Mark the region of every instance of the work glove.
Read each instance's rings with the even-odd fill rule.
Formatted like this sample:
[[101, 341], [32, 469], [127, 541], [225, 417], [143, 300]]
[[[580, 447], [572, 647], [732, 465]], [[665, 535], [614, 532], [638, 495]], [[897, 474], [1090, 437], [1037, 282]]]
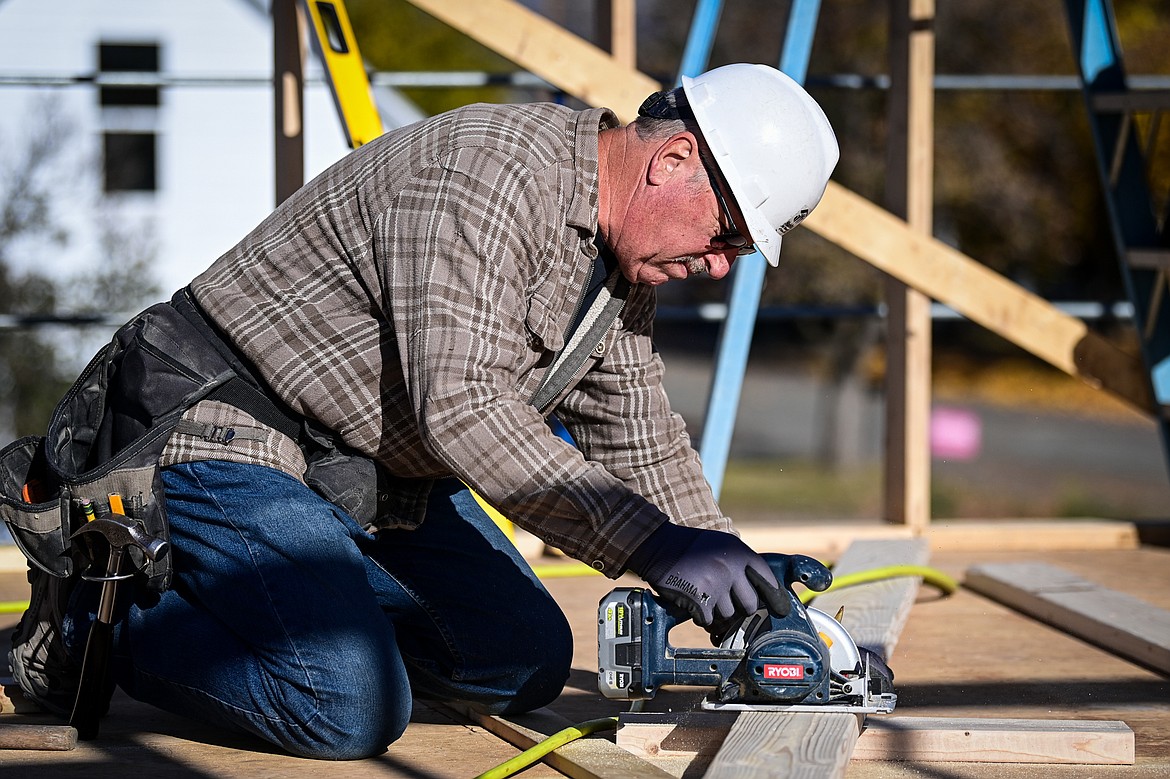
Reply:
[[755, 612], [765, 605], [780, 615], [786, 615], [791, 610], [788, 598], [765, 560], [735, 536], [724, 532], [684, 527], [667, 522], [662, 525], [637, 548], [626, 565], [652, 586], [659, 596], [687, 612], [696, 624], [706, 629], [733, 622]]

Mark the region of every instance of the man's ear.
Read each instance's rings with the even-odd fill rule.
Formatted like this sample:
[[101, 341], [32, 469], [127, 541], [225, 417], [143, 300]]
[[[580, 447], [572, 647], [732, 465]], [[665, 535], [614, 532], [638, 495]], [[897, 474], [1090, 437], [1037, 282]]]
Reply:
[[647, 180], [650, 185], [657, 186], [667, 183], [671, 178], [677, 174], [680, 168], [687, 168], [686, 164], [697, 151], [696, 140], [692, 134], [685, 132], [673, 136], [662, 143], [652, 157], [649, 164], [647, 175]]

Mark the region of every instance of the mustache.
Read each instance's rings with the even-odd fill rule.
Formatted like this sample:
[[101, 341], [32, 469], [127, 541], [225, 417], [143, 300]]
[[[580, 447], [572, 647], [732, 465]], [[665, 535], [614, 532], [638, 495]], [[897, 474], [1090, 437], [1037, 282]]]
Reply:
[[705, 274], [707, 269], [705, 261], [700, 257], [693, 255], [687, 255], [676, 259], [675, 261], [685, 265], [690, 276]]

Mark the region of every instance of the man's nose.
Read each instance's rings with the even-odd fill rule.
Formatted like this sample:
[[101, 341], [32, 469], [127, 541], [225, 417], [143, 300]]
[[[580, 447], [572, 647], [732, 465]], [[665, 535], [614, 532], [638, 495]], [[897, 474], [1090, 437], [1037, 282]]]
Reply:
[[730, 271], [732, 263], [737, 256], [734, 249], [730, 251], [713, 251], [708, 253], [705, 257], [708, 268], [708, 274], [712, 279], [719, 280], [726, 276]]

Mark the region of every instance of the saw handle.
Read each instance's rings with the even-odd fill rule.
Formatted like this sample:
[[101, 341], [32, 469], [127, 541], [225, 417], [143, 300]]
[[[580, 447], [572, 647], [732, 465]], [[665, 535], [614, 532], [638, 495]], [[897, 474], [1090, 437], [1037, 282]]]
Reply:
[[798, 582], [815, 592], [823, 592], [832, 584], [833, 576], [829, 568], [814, 558], [801, 554], [788, 555], [777, 553], [763, 553], [762, 556], [772, 570], [778, 582], [782, 582], [787, 590], [795, 596], [791, 586]]
[[[799, 616], [805, 610], [793, 588], [797, 581], [815, 592], [822, 592], [830, 586], [833, 579], [831, 571], [816, 559], [800, 554], [762, 553], [761, 557], [767, 562], [780, 586], [774, 587], [753, 569], [747, 569], [745, 574], [760, 597], [763, 607], [773, 616], [780, 619], [787, 618], [795, 610]], [[723, 641], [738, 625], [742, 619], [716, 621], [709, 631], [714, 645], [719, 646]]]
[[[798, 582], [816, 592], [822, 592], [830, 586], [833, 580], [832, 572], [823, 564], [814, 558], [800, 554], [764, 553], [760, 555], [768, 564], [780, 585], [774, 588], [759, 574], [750, 568], [745, 572], [763, 602], [763, 607], [776, 617], [785, 619], [797, 605], [796, 611], [803, 612], [803, 608], [792, 586]], [[648, 598], [648, 607], [655, 613], [646, 615], [660, 621], [666, 633], [692, 618], [687, 610], [660, 596]], [[714, 644], [719, 646], [724, 636], [742, 620], [716, 621], [709, 630]]]

